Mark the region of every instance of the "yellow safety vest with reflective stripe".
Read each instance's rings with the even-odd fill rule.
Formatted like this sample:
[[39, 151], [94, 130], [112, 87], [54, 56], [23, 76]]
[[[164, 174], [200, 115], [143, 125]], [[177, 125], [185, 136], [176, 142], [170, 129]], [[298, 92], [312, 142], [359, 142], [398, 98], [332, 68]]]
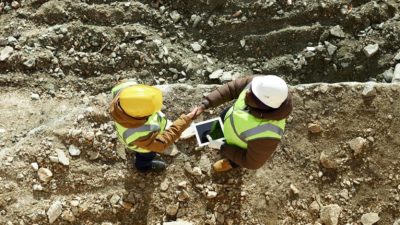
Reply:
[[[143, 153], [147, 153], [151, 151], [135, 146], [132, 143], [140, 138], [148, 135], [153, 132], [158, 132], [162, 133], [165, 129], [167, 122], [167, 120], [164, 115], [160, 112], [156, 112], [148, 118], [146, 123], [139, 127], [133, 128], [127, 128], [116, 122], [115, 123], [116, 128], [118, 136], [121, 142], [125, 144], [128, 149], [138, 152]], [[128, 81], [118, 85], [112, 89], [113, 98], [119, 94], [123, 89], [136, 84], [136, 83], [132, 81]]]
[[267, 120], [255, 117], [248, 111], [245, 103], [245, 99], [246, 93], [249, 88], [249, 86], [243, 90], [234, 104], [228, 111], [224, 119], [224, 135], [227, 143], [247, 150], [247, 143], [252, 140], [263, 138], [281, 139], [285, 129], [286, 119], [278, 120]]

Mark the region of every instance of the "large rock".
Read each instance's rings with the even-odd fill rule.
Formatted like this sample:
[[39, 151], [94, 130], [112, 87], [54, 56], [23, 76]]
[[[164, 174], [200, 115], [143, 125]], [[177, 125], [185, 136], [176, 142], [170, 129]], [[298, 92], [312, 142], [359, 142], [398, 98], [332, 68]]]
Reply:
[[361, 218], [361, 223], [364, 225], [372, 225], [379, 221], [380, 219], [380, 218], [378, 214], [379, 213], [366, 213], [368, 214], [363, 214]]
[[363, 48], [364, 54], [368, 57], [370, 57], [377, 53], [377, 52], [379, 49], [379, 45], [377, 44], [370, 44]]
[[362, 95], [366, 97], [372, 97], [376, 95], [375, 84], [375, 82], [367, 82], [364, 86], [364, 88], [362, 92]]
[[59, 163], [60, 163], [66, 166], [69, 166], [69, 160], [63, 150], [59, 149], [56, 149], [57, 154]]
[[219, 69], [215, 71], [209, 75], [209, 78], [212, 79], [219, 79], [223, 74], [224, 70], [220, 69]]
[[38, 175], [40, 180], [46, 183], [50, 181], [52, 178], [53, 174], [49, 169], [45, 168], [40, 168], [38, 171]]
[[345, 37], [345, 34], [342, 29], [340, 25], [336, 25], [338, 26], [335, 26], [330, 29], [330, 33], [331, 35], [336, 37], [343, 38]]
[[80, 149], [73, 145], [70, 145], [69, 148], [69, 154], [72, 156], [79, 156], [81, 153]]
[[49, 221], [50, 225], [52, 223], [61, 215], [62, 211], [62, 205], [60, 201], [55, 201], [50, 207], [47, 212], [47, 214]]
[[7, 46], [2, 50], [0, 52], [0, 61], [4, 61], [8, 59], [11, 55], [14, 50], [12, 47], [8, 46]]
[[398, 63], [395, 67], [393, 74], [392, 84], [393, 83], [400, 83], [400, 63]]
[[317, 123], [310, 123], [306, 126], [308, 126], [308, 130], [312, 133], [314, 134], [319, 133], [323, 130], [322, 129], [321, 126]]
[[335, 204], [330, 204], [332, 205], [323, 206], [321, 209], [320, 214], [321, 222], [326, 225], [337, 225], [338, 223], [339, 216], [341, 212], [342, 208], [339, 205]]
[[321, 152], [320, 159], [319, 158], [320, 162], [320, 163], [324, 168], [333, 169], [337, 167], [336, 162], [330, 158], [327, 154], [324, 153], [326, 152]]
[[201, 51], [202, 47], [198, 42], [195, 42], [191, 44], [191, 46], [194, 52], [198, 52]]
[[366, 147], [368, 143], [369, 142], [365, 139], [361, 137], [356, 137], [358, 138], [352, 139], [352, 140], [348, 142], [350, 147], [354, 152], [355, 155], [359, 155]]

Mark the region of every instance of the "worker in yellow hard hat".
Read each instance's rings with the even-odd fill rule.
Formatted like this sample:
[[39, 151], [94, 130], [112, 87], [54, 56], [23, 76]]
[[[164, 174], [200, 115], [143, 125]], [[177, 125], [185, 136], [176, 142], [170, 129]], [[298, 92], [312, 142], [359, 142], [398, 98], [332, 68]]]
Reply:
[[110, 116], [114, 119], [118, 136], [121, 142], [124, 143], [129, 150], [135, 151], [135, 160], [134, 165], [140, 172], [153, 171], [160, 171], [166, 168], [165, 162], [158, 160], [154, 160], [156, 153], [164, 153], [168, 147], [172, 145], [180, 136], [183, 131], [189, 126], [196, 114], [198, 107], [186, 115], [182, 115], [168, 128], [166, 128], [167, 120], [161, 111], [162, 105], [162, 92], [155, 87], [144, 85], [131, 81], [127, 81], [119, 84], [112, 89], [113, 99], [109, 109]]

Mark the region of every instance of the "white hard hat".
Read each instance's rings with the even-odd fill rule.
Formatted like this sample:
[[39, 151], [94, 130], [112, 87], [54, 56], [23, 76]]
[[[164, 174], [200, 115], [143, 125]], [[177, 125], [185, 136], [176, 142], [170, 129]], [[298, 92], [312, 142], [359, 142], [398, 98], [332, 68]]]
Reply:
[[279, 77], [274, 75], [268, 75], [266, 76], [258, 76], [253, 79], [251, 83], [251, 90], [256, 97], [263, 103], [268, 106], [272, 108], [279, 108], [283, 102], [287, 99], [288, 93], [288, 87], [285, 81]]

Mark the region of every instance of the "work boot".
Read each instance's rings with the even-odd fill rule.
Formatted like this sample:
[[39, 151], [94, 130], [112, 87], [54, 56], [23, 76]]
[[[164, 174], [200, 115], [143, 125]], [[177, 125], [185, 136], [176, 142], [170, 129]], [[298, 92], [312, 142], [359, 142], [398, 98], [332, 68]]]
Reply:
[[153, 160], [151, 163], [151, 167], [149, 171], [155, 172], [159, 172], [165, 170], [167, 165], [166, 164], [165, 162], [158, 160]]

